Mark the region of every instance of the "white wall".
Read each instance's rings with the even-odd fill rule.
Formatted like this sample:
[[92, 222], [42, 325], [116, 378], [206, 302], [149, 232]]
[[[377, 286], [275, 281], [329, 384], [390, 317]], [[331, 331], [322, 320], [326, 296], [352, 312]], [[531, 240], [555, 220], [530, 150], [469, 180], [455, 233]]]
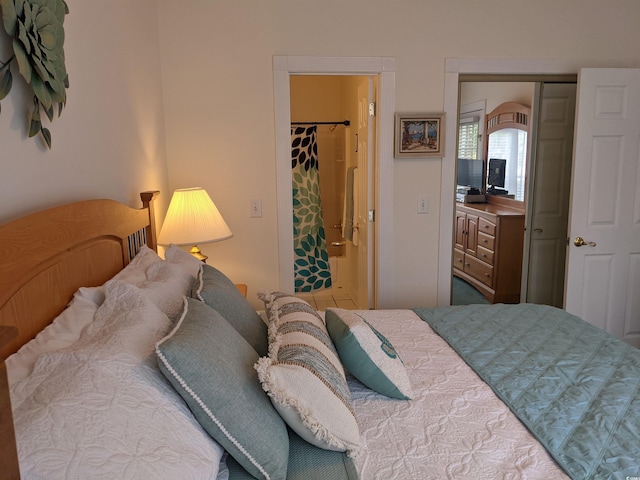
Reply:
[[[48, 150], [39, 139], [27, 139], [27, 124], [29, 117], [23, 105], [30, 107], [31, 99], [14, 63], [14, 88], [2, 102], [0, 117], [0, 222], [5, 222], [27, 213], [58, 204], [89, 198], [113, 198], [135, 207], [140, 207], [139, 191], [157, 188], [165, 193], [168, 189], [160, 72], [160, 63], [156, 6], [154, 0], [138, 0], [126, 3], [112, 0], [68, 0], [70, 12], [65, 19], [65, 57], [71, 87], [67, 90], [67, 104], [61, 115], [48, 126], [52, 134], [52, 149]], [[5, 60], [10, 57], [10, 42], [0, 27], [0, 59]]]
[[[276, 183], [272, 55], [367, 56], [395, 56], [396, 111], [443, 111], [445, 58], [579, 58], [594, 65], [639, 66], [640, 4], [637, 0], [539, 0], [535, 2], [492, 0], [457, 0], [453, 3], [430, 0], [371, 1], [245, 0], [138, 0], [131, 2], [112, 0], [69, 0], [65, 48], [71, 84], [67, 108], [51, 127], [54, 145], [49, 153], [26, 137], [22, 126], [26, 120], [15, 104], [21, 100], [18, 89], [2, 102], [0, 118], [0, 222], [42, 207], [78, 198], [108, 196], [136, 205], [138, 190], [158, 188], [165, 194], [176, 188], [198, 184], [207, 188], [235, 235], [228, 241], [203, 246], [203, 251], [235, 281], [249, 283], [251, 300], [255, 303], [255, 289], [278, 288]], [[434, 305], [437, 291], [441, 163], [440, 159], [394, 161], [394, 271], [378, 273], [394, 276], [392, 297], [396, 306]], [[421, 192], [430, 195], [429, 215], [416, 215], [416, 199]], [[248, 218], [250, 198], [262, 198], [263, 218]], [[6, 52], [7, 39], [0, 34], [0, 52]], [[162, 140], [166, 129], [166, 151]]]
[[[277, 234], [272, 55], [341, 56], [392, 56], [396, 58], [396, 110], [401, 111], [443, 111], [444, 98], [444, 64], [446, 58], [583, 58], [594, 63], [613, 62], [624, 65], [640, 65], [638, 19], [640, 15], [640, 3], [635, 0], [580, 0], [524, 2], [457, 0], [454, 4], [432, 0], [391, 2], [360, 0], [345, 2], [272, 0], [268, 2], [253, 0], [226, 2], [219, 0], [190, 1], [176, 13], [175, 1], [159, 0], [159, 15], [167, 133], [168, 164], [172, 188], [200, 183], [207, 187], [236, 235], [231, 240], [202, 248], [236, 281], [247, 281], [251, 288], [277, 288]], [[395, 271], [378, 273], [395, 276], [393, 296], [396, 306], [435, 305], [437, 285], [441, 163], [440, 159], [394, 161], [394, 243]], [[264, 211], [263, 219], [249, 219], [248, 198], [262, 198]], [[429, 194], [429, 215], [416, 215], [416, 203], [419, 193]]]

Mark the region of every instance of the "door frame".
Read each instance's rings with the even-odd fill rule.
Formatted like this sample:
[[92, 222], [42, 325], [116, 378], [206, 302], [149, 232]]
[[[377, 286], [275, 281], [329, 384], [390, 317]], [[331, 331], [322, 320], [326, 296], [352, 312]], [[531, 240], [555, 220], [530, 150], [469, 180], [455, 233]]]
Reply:
[[447, 306], [451, 304], [452, 262], [454, 234], [455, 198], [455, 182], [459, 96], [459, 80], [461, 75], [471, 75], [486, 76], [488, 81], [492, 81], [490, 75], [524, 75], [528, 76], [577, 75], [581, 67], [588, 65], [596, 67], [610, 67], [610, 64], [594, 65], [593, 61], [585, 61], [578, 59], [564, 59], [560, 60], [548, 59], [470, 59], [449, 58], [445, 60], [444, 110], [449, 113], [445, 118], [445, 154], [442, 161], [441, 177], [440, 224], [438, 270], [438, 289], [437, 296], [438, 306]]
[[[302, 56], [273, 56], [276, 165], [279, 270], [279, 288], [284, 291], [294, 292], [293, 222], [292, 210], [290, 131], [290, 76], [295, 74], [350, 75], [376, 75], [378, 79], [376, 106], [376, 134], [374, 184], [375, 193], [374, 198], [375, 219], [374, 226], [374, 272], [392, 272], [394, 264], [393, 257], [393, 170], [395, 87], [395, 57], [324, 57]], [[394, 294], [393, 275], [376, 274], [373, 287], [374, 308], [383, 308], [393, 306]]]

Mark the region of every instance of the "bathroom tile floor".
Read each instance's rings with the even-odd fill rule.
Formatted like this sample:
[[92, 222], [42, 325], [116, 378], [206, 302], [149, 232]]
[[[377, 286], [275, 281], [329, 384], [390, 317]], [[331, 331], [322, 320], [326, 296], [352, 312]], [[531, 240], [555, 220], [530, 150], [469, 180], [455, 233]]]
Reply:
[[306, 301], [317, 310], [324, 310], [331, 307], [336, 308], [340, 308], [352, 310], [359, 309], [348, 293], [342, 291], [340, 287], [330, 289], [313, 294], [297, 294], [296, 296]]

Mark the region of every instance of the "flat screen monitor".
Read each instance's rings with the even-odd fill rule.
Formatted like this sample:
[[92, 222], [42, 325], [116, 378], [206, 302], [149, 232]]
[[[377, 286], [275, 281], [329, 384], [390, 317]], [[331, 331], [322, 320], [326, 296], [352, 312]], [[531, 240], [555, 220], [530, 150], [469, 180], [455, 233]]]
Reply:
[[483, 171], [483, 160], [458, 158], [457, 181], [457, 185], [461, 186], [465, 186], [473, 188], [482, 189]]
[[488, 169], [487, 184], [492, 187], [505, 188], [506, 159], [501, 159], [491, 158], [489, 160]]

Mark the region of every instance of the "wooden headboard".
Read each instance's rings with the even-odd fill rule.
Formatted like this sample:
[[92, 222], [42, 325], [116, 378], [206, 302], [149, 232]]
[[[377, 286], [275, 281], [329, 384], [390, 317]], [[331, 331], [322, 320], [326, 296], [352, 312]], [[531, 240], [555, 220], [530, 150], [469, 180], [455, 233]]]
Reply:
[[89, 200], [52, 208], [29, 215], [0, 227], [0, 264], [2, 271], [0, 278], [0, 325], [17, 329], [17, 336], [0, 350], [0, 360], [16, 351], [45, 327], [64, 309], [76, 291], [83, 286], [99, 286], [127, 265], [142, 244], [146, 243], [152, 249], [156, 250], [156, 238], [153, 202], [159, 192], [141, 192], [143, 209], [134, 209], [112, 200]]
[[4, 359], [16, 351], [50, 323], [67, 305], [76, 291], [83, 286], [99, 286], [126, 266], [144, 243], [156, 251], [155, 217], [153, 203], [159, 191], [141, 192], [143, 209], [134, 209], [112, 200], [89, 200], [52, 208], [32, 214], [0, 227], [0, 394], [0, 480], [20, 478], [9, 391]]

